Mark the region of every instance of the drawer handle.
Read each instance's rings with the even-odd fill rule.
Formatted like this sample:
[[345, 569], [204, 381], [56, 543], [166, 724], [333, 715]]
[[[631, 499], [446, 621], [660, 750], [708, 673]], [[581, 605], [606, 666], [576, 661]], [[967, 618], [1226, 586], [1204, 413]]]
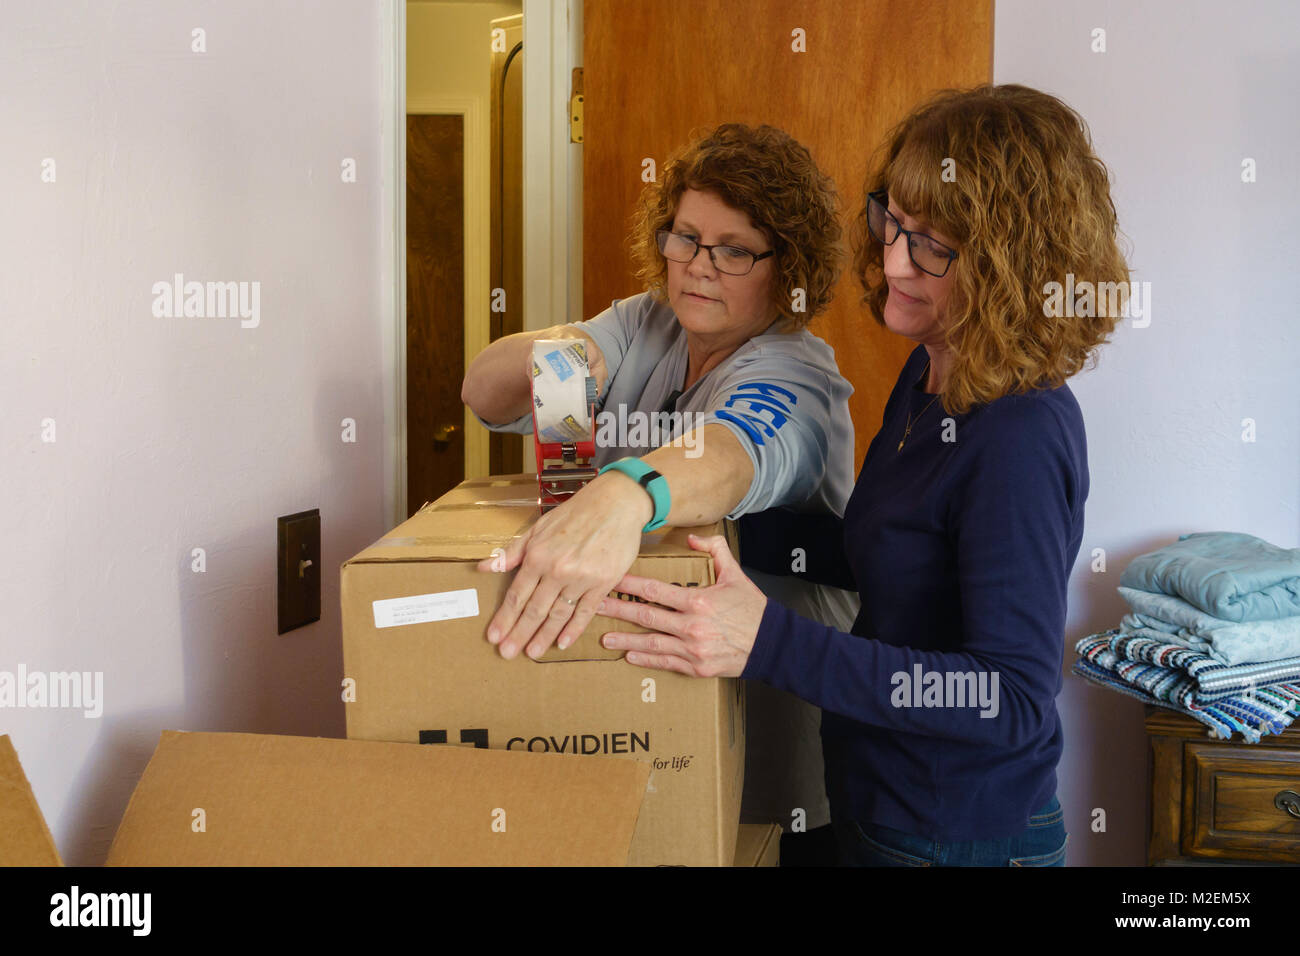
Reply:
[[1275, 797], [1274, 803], [1276, 808], [1283, 810], [1296, 818], [1300, 818], [1300, 795], [1291, 790], [1284, 790], [1279, 792]]

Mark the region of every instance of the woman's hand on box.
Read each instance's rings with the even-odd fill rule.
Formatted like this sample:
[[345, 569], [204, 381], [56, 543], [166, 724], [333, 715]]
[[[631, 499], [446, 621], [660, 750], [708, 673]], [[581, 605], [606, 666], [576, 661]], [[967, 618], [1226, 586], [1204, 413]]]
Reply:
[[637, 482], [619, 472], [610, 472], [591, 481], [564, 504], [543, 516], [501, 553], [478, 564], [478, 571], [519, 571], [488, 626], [487, 637], [507, 660], [522, 650], [536, 660], [555, 643], [563, 650], [576, 641], [596, 613], [596, 608], [627, 572], [639, 553], [642, 529], [653, 515], [653, 502]]
[[628, 663], [701, 677], [738, 677], [744, 671], [768, 602], [761, 590], [745, 575], [721, 536], [701, 538], [691, 534], [688, 538], [691, 548], [712, 554], [718, 582], [707, 588], [685, 588], [648, 578], [625, 575], [616, 589], [652, 603], [639, 603], [606, 598], [597, 604], [597, 613], [649, 628], [647, 633], [609, 632], [602, 639], [603, 647], [626, 650]]

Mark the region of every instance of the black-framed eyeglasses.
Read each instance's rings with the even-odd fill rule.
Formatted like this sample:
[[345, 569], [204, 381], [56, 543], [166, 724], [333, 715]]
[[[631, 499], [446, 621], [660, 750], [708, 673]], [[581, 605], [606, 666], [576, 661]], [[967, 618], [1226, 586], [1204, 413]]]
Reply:
[[702, 248], [707, 250], [712, 264], [718, 272], [734, 276], [743, 276], [748, 274], [757, 262], [774, 255], [774, 249], [757, 254], [736, 246], [720, 244], [704, 245], [694, 239], [666, 230], [658, 230], [656, 234], [658, 247], [666, 259], [681, 263], [690, 263]]
[[907, 235], [909, 256], [918, 269], [930, 275], [942, 278], [958, 255], [957, 251], [925, 233], [904, 229], [895, 217], [887, 211], [888, 198], [887, 191], [882, 190], [868, 194], [867, 224], [873, 238], [887, 246], [893, 244], [900, 234]]

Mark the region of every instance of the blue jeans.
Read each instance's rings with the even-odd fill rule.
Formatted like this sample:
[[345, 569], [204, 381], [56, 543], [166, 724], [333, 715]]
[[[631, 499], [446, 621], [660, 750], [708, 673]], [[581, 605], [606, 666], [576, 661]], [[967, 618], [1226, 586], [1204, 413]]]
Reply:
[[832, 820], [843, 865], [854, 866], [1031, 866], [1035, 867], [1064, 866], [1068, 838], [1059, 801], [1055, 796], [1047, 804], [1030, 817], [1027, 828], [1020, 834], [1009, 838], [960, 842], [937, 842], [878, 825], [847, 820]]

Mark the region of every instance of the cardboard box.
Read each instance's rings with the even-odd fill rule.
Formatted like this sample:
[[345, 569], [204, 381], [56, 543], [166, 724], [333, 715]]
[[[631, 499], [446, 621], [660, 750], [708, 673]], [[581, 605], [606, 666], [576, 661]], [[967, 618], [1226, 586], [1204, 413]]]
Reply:
[[[597, 616], [570, 649], [550, 652], [537, 662], [522, 655], [507, 662], [485, 638], [486, 627], [515, 575], [479, 572], [474, 565], [524, 531], [538, 517], [536, 476], [520, 475], [465, 482], [342, 565], [341, 587], [345, 684], [355, 695], [346, 705], [348, 738], [467, 745], [506, 750], [618, 755], [649, 763], [653, 770], [628, 861], [635, 865], [732, 865], [735, 855], [745, 747], [741, 682], [733, 679], [698, 679], [635, 667], [599, 645], [600, 635], [611, 630], [638, 630], [625, 622]], [[688, 547], [685, 528], [646, 535], [632, 573], [689, 586], [706, 586], [715, 582], [711, 557]], [[694, 531], [703, 534], [721, 533], [721, 524]]]
[[6, 735], [0, 737], [0, 866], [62, 866], [54, 841], [25, 776], [10, 738]]
[[[648, 768], [621, 760], [520, 754], [332, 739], [166, 731], [135, 790], [110, 851], [109, 865], [313, 865], [478, 864], [621, 863], [627, 856]], [[0, 735], [0, 866], [62, 866], [60, 857], [8, 737]], [[738, 828], [734, 867], [778, 866], [781, 828], [775, 825], [742, 825]], [[484, 827], [487, 803], [499, 803], [504, 815], [488, 816], [504, 828]], [[586, 808], [576, 820], [571, 808], [576, 805]]]
[[381, 865], [624, 865], [649, 769], [628, 761], [313, 738], [232, 733], [183, 733], [166, 730], [134, 793], [109, 851], [108, 866]]
[[779, 867], [780, 840], [783, 828], [776, 824], [741, 824], [738, 830], [737, 844], [734, 867]]

